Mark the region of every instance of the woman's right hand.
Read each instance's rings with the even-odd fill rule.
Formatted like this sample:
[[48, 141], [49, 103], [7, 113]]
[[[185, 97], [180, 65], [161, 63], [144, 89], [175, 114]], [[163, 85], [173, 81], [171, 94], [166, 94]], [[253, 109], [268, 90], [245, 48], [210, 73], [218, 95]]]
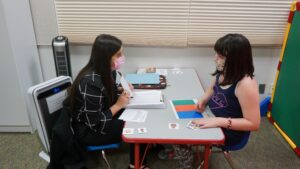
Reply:
[[123, 108], [124, 108], [128, 105], [130, 98], [130, 96], [129, 91], [128, 93], [125, 89], [118, 98], [117, 102], [115, 103], [118, 107]]
[[130, 95], [129, 92], [125, 91], [123, 91], [120, 96], [119, 96], [117, 101], [114, 105], [110, 107], [111, 113], [112, 111], [113, 116], [119, 112], [122, 108], [125, 108], [128, 104], [130, 99]]
[[206, 105], [206, 104], [203, 100], [199, 99], [197, 104], [196, 107], [196, 111], [202, 113], [205, 111]]

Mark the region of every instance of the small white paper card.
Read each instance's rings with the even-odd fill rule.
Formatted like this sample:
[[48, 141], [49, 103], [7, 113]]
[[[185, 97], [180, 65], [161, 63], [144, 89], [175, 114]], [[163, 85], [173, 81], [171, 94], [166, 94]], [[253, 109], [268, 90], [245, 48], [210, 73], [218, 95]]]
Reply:
[[122, 84], [123, 89], [129, 92], [131, 98], [133, 95], [133, 94], [128, 84], [128, 83], [123, 76], [121, 76], [120, 80], [121, 86]]
[[179, 124], [177, 123], [169, 123], [168, 126], [169, 129], [179, 129]]
[[148, 132], [147, 131], [147, 129], [145, 128], [138, 128], [138, 133], [141, 134]]
[[126, 134], [134, 134], [134, 128], [123, 128], [123, 132], [124, 136]]

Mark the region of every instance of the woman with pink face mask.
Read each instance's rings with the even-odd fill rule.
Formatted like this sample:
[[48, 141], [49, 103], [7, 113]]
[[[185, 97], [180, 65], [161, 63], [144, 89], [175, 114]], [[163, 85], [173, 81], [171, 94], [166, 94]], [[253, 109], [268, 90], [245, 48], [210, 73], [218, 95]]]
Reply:
[[[97, 36], [92, 47], [91, 56], [86, 66], [81, 69], [69, 90], [69, 95], [65, 102], [64, 106], [68, 106], [71, 113], [74, 130], [80, 143], [85, 146], [90, 145], [97, 145], [117, 143], [122, 141], [122, 132], [124, 124], [124, 121], [118, 119], [126, 106], [129, 102], [130, 98], [128, 91], [119, 90], [119, 89], [116, 83], [116, 70], [120, 69], [121, 65], [125, 63], [125, 59], [121, 40], [111, 35], [102, 34], [102, 35]], [[130, 144], [130, 163], [134, 164], [134, 146]], [[141, 145], [141, 156], [145, 149], [145, 145]]]

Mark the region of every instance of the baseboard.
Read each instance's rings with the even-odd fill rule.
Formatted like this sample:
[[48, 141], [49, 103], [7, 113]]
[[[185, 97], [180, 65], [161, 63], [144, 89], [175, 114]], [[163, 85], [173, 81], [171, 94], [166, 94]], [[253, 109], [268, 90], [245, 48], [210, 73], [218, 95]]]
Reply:
[[0, 132], [28, 132], [32, 133], [32, 128], [29, 126], [0, 126]]

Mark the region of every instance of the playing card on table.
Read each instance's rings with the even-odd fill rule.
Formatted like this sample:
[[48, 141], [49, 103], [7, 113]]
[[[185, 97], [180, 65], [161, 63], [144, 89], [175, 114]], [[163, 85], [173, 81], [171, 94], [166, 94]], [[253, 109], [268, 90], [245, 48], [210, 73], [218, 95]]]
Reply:
[[169, 129], [179, 129], [179, 124], [177, 123], [169, 123], [169, 126], [168, 124]]
[[147, 131], [147, 129], [145, 128], [138, 128], [138, 133], [141, 134], [148, 132]]
[[194, 130], [195, 129], [199, 129], [199, 128], [196, 124], [191, 121], [187, 123], [186, 127]]
[[134, 134], [134, 129], [132, 128], [123, 128], [123, 134]]

